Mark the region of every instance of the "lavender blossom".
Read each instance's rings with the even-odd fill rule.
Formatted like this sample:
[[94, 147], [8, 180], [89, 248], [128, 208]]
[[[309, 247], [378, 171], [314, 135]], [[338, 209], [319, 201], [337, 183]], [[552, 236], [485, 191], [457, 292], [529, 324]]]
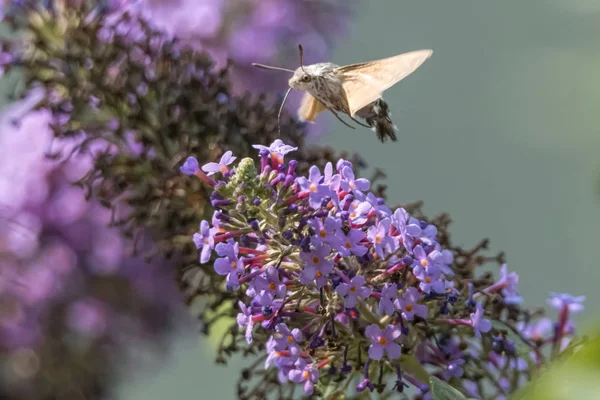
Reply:
[[308, 365], [302, 358], [296, 362], [295, 366], [296, 368], [291, 370], [288, 375], [291, 381], [297, 383], [303, 383], [303, 390], [306, 395], [312, 395], [314, 388], [314, 384], [318, 381], [319, 375], [319, 371], [312, 365]]
[[232, 239], [230, 239], [225, 243], [220, 243], [216, 246], [215, 250], [221, 258], [216, 259], [214, 263], [215, 271], [220, 275], [227, 275], [227, 284], [233, 291], [239, 287], [239, 275], [244, 273], [244, 258], [238, 258], [238, 252], [239, 244]]
[[385, 352], [390, 360], [394, 360], [400, 357], [401, 353], [401, 346], [393, 341], [401, 336], [401, 331], [397, 326], [389, 325], [383, 330], [378, 326], [373, 324], [368, 326], [365, 331], [365, 335], [372, 342], [369, 348], [369, 357], [376, 361], [381, 360]]
[[398, 310], [402, 313], [402, 317], [408, 321], [412, 321], [415, 316], [422, 318], [426, 318], [428, 309], [426, 305], [418, 304], [418, 302], [421, 296], [418, 290], [414, 287], [408, 287], [402, 296], [397, 298], [394, 303]]
[[477, 338], [481, 338], [481, 332], [486, 333], [490, 331], [492, 327], [491, 322], [487, 319], [483, 318], [484, 311], [483, 307], [481, 303], [477, 303], [476, 309], [475, 313], [470, 314], [471, 321], [471, 325], [474, 331]]
[[339, 284], [335, 291], [344, 298], [344, 306], [347, 308], [351, 308], [355, 307], [359, 298], [364, 299], [368, 297], [372, 292], [372, 288], [364, 287], [366, 281], [365, 276], [357, 275], [348, 283], [343, 283]]
[[211, 228], [206, 220], [202, 220], [200, 226], [200, 231], [193, 236], [193, 240], [197, 248], [201, 249], [200, 256], [200, 263], [203, 264], [208, 262], [211, 256], [211, 252], [215, 247], [214, 236], [217, 232], [217, 228]]
[[300, 277], [300, 281], [306, 284], [312, 283], [312, 281], [316, 279], [318, 288], [323, 286], [327, 283], [326, 276], [333, 270], [333, 264], [329, 257], [331, 253], [331, 247], [327, 245], [316, 246], [314, 251], [308, 252], [302, 252], [299, 257], [306, 263]]
[[212, 175], [218, 172], [223, 174], [229, 171], [227, 166], [234, 162], [236, 158], [232, 156], [232, 152], [227, 150], [222, 156], [218, 163], [210, 162], [202, 166], [202, 170], [207, 173], [208, 176]]
[[394, 302], [398, 296], [398, 287], [396, 283], [386, 283], [384, 287], [381, 291], [381, 298], [378, 307], [378, 314], [385, 314], [390, 316], [394, 313], [395, 309]]

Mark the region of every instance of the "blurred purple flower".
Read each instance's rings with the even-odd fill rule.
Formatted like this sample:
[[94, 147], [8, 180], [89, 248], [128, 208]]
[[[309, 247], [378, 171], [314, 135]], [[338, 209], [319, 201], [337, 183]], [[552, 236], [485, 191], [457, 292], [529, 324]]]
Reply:
[[533, 322], [527, 323], [522, 321], [517, 324], [517, 329], [522, 333], [524, 337], [536, 341], [542, 341], [548, 337], [553, 333], [554, 326], [554, 322], [549, 317], [545, 317]]
[[471, 323], [477, 338], [481, 338], [481, 332], [485, 333], [489, 332], [492, 328], [492, 323], [487, 319], [483, 319], [484, 311], [483, 306], [479, 303], [477, 303], [476, 309], [475, 313], [470, 313]]
[[[40, 361], [40, 367], [27, 376], [33, 380], [44, 367], [45, 357], [58, 357], [57, 350], [65, 360], [81, 351], [74, 342], [64, 342], [63, 337], [74, 335], [83, 339], [92, 346], [96, 343], [123, 345], [123, 337], [131, 337], [134, 345], [142, 337], [154, 344], [172, 325], [163, 322], [172, 315], [174, 322], [184, 315], [175, 283], [171, 280], [167, 269], [128, 257], [131, 244], [124, 239], [118, 229], [107, 227], [111, 217], [110, 211], [96, 203], [86, 201], [83, 190], [71, 184], [88, 172], [92, 165], [91, 153], [106, 148], [90, 146], [87, 154], [76, 152], [69, 158], [58, 161], [45, 157], [52, 148], [51, 115], [48, 110], [31, 111], [44, 95], [43, 91], [34, 90], [24, 99], [5, 108], [0, 116], [0, 230], [0, 349], [0, 367], [9, 371], [12, 367], [11, 360], [25, 348]], [[63, 154], [69, 154], [75, 145], [75, 140], [64, 140], [60, 146]], [[108, 291], [101, 289], [108, 281], [122, 289]], [[58, 350], [52, 347], [57, 340], [65, 344]], [[116, 323], [128, 319], [128, 324]]]
[[562, 311], [566, 309], [570, 312], [574, 313], [583, 311], [584, 307], [582, 303], [585, 301], [586, 296], [573, 296], [569, 294], [564, 294], [552, 293], [548, 303], [550, 305], [558, 311]]
[[508, 273], [507, 265], [503, 264], [501, 268], [500, 279], [494, 284], [483, 291], [486, 293], [493, 293], [499, 291], [503, 294], [504, 298], [504, 302], [507, 304], [518, 304], [522, 303], [523, 299], [519, 294], [517, 287], [519, 280], [519, 275], [515, 272]]
[[108, 318], [109, 316], [104, 307], [101, 303], [94, 299], [83, 299], [74, 303], [69, 306], [67, 318], [67, 324], [72, 330], [93, 338], [102, 336], [108, 327]]
[[449, 363], [449, 364], [446, 370], [444, 371], [443, 376], [445, 380], [449, 380], [453, 377], [459, 378], [463, 376], [464, 370], [462, 367], [465, 363], [464, 359], [459, 358]]
[[148, 19], [158, 28], [194, 47], [206, 51], [223, 67], [229, 58], [232, 65], [234, 85], [239, 93], [248, 90], [268, 91], [273, 89], [281, 91], [286, 88], [289, 75], [259, 70], [251, 66], [252, 62], [282, 65], [294, 69], [298, 67], [297, 43], [301, 43], [306, 50], [305, 63], [325, 61], [330, 53], [333, 41], [346, 33], [351, 14], [352, 2], [337, 0], [296, 1], [292, 0], [253, 0], [244, 2], [228, 0], [147, 0], [143, 2], [130, 1], [129, 9], [139, 13]]

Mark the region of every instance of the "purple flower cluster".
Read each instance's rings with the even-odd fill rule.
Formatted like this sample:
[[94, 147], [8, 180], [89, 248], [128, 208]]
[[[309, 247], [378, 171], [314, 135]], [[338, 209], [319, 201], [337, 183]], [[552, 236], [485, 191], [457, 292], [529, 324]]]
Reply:
[[[215, 189], [210, 200], [216, 211], [211, 222], [204, 221], [194, 239], [201, 252], [200, 263], [207, 263], [211, 253], [216, 255], [214, 270], [223, 277], [228, 291], [244, 290], [248, 301], [241, 303], [237, 322], [249, 345], [266, 337], [266, 368], [275, 368], [279, 381], [301, 383], [306, 394], [312, 394], [317, 384], [323, 392], [338, 388], [330, 377], [340, 373], [338, 382], [356, 377], [350, 371], [364, 363], [364, 375], [355, 387], [357, 391], [382, 389], [383, 376], [391, 372], [396, 374], [396, 390], [401, 391], [410, 383], [427, 397], [430, 374], [442, 379], [463, 378], [466, 383], [455, 385], [475, 398], [487, 398], [480, 385], [472, 392], [473, 374], [465, 372], [487, 365], [491, 376], [504, 377], [502, 365], [528, 363], [516, 353], [515, 337], [528, 347], [531, 360], [542, 363], [542, 347], [558, 343], [561, 352], [574, 331], [569, 315], [582, 309], [581, 298], [553, 294], [551, 304], [559, 310], [559, 319], [552, 332], [547, 331], [549, 323], [523, 320], [513, 326], [514, 318], [494, 312], [494, 304], [500, 303], [514, 310], [521, 301], [517, 287], [519, 277], [502, 266], [500, 280], [486, 287], [476, 287], [459, 277], [453, 267], [455, 255], [438, 243], [436, 226], [412, 217], [403, 208], [389, 209], [382, 199], [369, 192], [370, 181], [356, 178], [351, 163], [341, 158], [335, 167], [330, 163], [322, 171], [314, 165], [306, 178], [295, 174], [296, 161], [284, 162], [284, 157], [296, 149], [277, 140], [270, 146], [254, 146], [259, 151], [260, 171], [250, 158], [243, 159], [233, 168], [232, 152], [226, 153], [219, 163], [209, 163], [200, 169], [197, 159], [190, 157], [181, 168], [183, 173], [197, 176]], [[505, 326], [512, 326], [517, 335], [510, 336]], [[379, 370], [378, 382], [371, 378]]]
[[[10, 105], [0, 117], [0, 238], [0, 346], [1, 386], [16, 391], [27, 387], [34, 388], [38, 378], [43, 382], [52, 381], [53, 370], [53, 357], [60, 358], [64, 368], [69, 368], [71, 350], [76, 358], [84, 346], [88, 349], [100, 349], [110, 343], [121, 343], [125, 336], [157, 339], [172, 325], [164, 322], [169, 314], [177, 315], [178, 296], [176, 288], [165, 269], [128, 258], [129, 244], [116, 228], [109, 228], [110, 211], [96, 203], [86, 201], [83, 190], [71, 184], [92, 167], [91, 155], [78, 154], [64, 160], [53, 160], [46, 156], [52, 150], [51, 113], [47, 110], [30, 111], [44, 95], [36, 91], [23, 101]], [[38, 392], [30, 392], [23, 398], [33, 398], [44, 391], [40, 383]], [[22, 369], [25, 354], [31, 368]], [[53, 347], [55, 342], [67, 343], [68, 350], [61, 346]], [[71, 143], [64, 141], [64, 149], [68, 154]], [[103, 376], [107, 371], [94, 371]]]
[[220, 67], [229, 61], [232, 66], [232, 77], [238, 94], [248, 90], [280, 90], [285, 87], [288, 78], [283, 75], [268, 75], [251, 67], [252, 62], [265, 63], [291, 62], [298, 60], [297, 43], [302, 43], [306, 50], [306, 62], [310, 63], [324, 60], [330, 54], [332, 41], [345, 33], [351, 12], [351, 2], [340, 0], [316, 0], [306, 1], [284, 0], [249, 0], [244, 1], [222, 0], [120, 0], [111, 2], [110, 8], [114, 11], [121, 12], [125, 10], [142, 16], [160, 30], [199, 50], [207, 51]]

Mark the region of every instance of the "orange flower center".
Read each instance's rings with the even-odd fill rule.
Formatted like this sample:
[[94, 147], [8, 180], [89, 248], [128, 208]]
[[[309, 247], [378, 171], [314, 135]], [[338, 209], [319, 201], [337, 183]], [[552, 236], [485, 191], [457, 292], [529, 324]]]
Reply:
[[319, 278], [323, 276], [323, 273], [321, 271], [317, 271], [316, 273], [316, 277]]
[[375, 237], [375, 241], [377, 244], [381, 243], [382, 238], [380, 237], [382, 236], [378, 235]]
[[429, 264], [427, 260], [426, 259], [422, 259], [424, 260], [420, 260], [422, 261], [420, 262], [423, 267], [427, 267]]
[[224, 174], [224, 173], [228, 172], [228, 167], [226, 166], [221, 166], [220, 168], [220, 172]]
[[236, 269], [237, 267], [237, 262], [233, 261], [231, 263], [232, 269]]
[[276, 287], [275, 283], [271, 282], [270, 284], [269, 282], [269, 288], [272, 292], [273, 291], [277, 288]]
[[349, 214], [350, 218], [355, 218], [356, 217], [356, 213], [353, 212]]
[[350, 288], [350, 292], [351, 292], [353, 293], [357, 291], [357, 288], [354, 286]]
[[287, 338], [287, 340], [289, 343], [293, 343], [294, 341], [293, 335], [292, 337], [290, 334]]
[[318, 256], [314, 256], [312, 260], [314, 264], [315, 264], [319, 263], [320, 259]]
[[427, 277], [425, 278], [425, 282], [429, 284], [430, 283], [432, 282], [431, 278]]
[[310, 191], [315, 192], [316, 192], [317, 188], [318, 187], [314, 184], [311, 184], [309, 188], [310, 188]]
[[323, 238], [327, 237], [327, 232], [325, 230], [321, 230], [319, 234], [321, 238]]
[[353, 246], [351, 244], [348, 240], [345, 244], [345, 247], [349, 249], [350, 248]]
[[413, 306], [411, 304], [407, 304], [405, 307], [406, 311], [410, 311], [409, 312], [413, 310]]
[[308, 371], [304, 371], [303, 373], [303, 377], [305, 380], [309, 380], [310, 379], [310, 375]]
[[349, 188], [355, 189], [356, 187], [354, 182], [350, 182], [349, 186], [351, 187]]
[[387, 339], [383, 337], [380, 337], [378, 340], [379, 344], [382, 345], [386, 345], [387, 343]]

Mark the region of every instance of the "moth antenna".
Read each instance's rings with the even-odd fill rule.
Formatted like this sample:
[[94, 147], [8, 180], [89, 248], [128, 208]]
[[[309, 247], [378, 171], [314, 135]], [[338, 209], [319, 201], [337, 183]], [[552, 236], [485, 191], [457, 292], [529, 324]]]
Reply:
[[303, 60], [303, 48], [301, 44], [298, 45], [299, 50], [300, 62], [300, 67], [302, 70], [302, 71], [306, 73], [305, 69], [304, 71]]
[[275, 70], [289, 72], [294, 73], [294, 71], [290, 69], [280, 67], [264, 65], [265, 64], [253, 63], [251, 65], [262, 69], [271, 70]]
[[282, 134], [281, 133], [280, 126], [280, 119], [283, 108], [287, 98], [292, 88], [291, 86], [287, 91], [285, 95], [279, 110], [278, 113], [277, 122], [278, 120], [278, 135]]

